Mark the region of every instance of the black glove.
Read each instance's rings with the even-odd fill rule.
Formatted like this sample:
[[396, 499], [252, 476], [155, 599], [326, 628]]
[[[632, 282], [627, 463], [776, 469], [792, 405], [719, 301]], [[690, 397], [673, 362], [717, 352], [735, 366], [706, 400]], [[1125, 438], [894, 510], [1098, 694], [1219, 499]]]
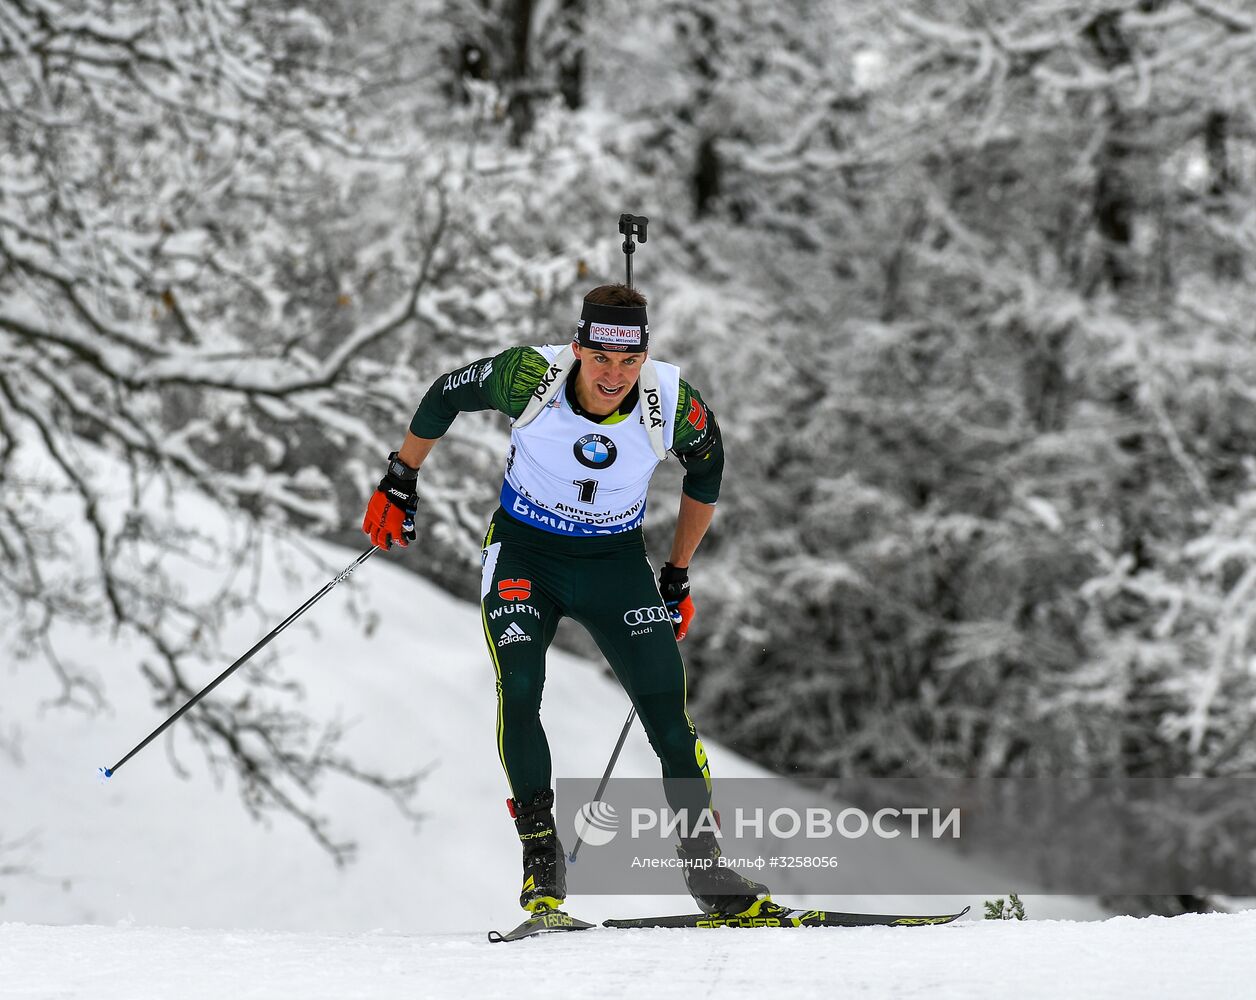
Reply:
[[677, 641], [683, 639], [686, 635], [696, 610], [690, 594], [687, 568], [678, 568], [666, 562], [659, 573], [659, 589], [665, 605], [671, 617]]
[[414, 519], [417, 509], [417, 471], [400, 461], [396, 452], [389, 454], [388, 470], [368, 504], [362, 530], [369, 535], [374, 545], [389, 549], [394, 540], [404, 547], [416, 537]]

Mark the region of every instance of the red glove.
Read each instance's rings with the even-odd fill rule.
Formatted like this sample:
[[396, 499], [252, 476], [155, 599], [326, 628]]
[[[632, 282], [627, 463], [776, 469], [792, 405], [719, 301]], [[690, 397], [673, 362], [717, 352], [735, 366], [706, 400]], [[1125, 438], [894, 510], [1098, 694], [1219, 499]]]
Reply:
[[676, 637], [678, 641], [685, 637], [695, 614], [695, 606], [690, 595], [690, 590], [686, 568], [678, 568], [669, 563], [665, 563], [660, 572], [659, 585], [660, 593], [671, 617]]
[[417, 508], [417, 471], [402, 463], [395, 452], [390, 454], [388, 470], [368, 504], [362, 527], [376, 546], [388, 549], [395, 540], [404, 547], [416, 537], [414, 518]]

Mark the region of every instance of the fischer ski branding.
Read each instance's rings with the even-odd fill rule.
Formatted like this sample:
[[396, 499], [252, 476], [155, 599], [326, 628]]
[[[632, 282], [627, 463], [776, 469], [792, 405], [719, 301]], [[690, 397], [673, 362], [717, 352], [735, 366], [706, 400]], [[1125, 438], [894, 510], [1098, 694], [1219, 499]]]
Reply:
[[833, 911], [792, 909], [765, 901], [753, 915], [689, 914], [653, 917], [604, 920], [604, 926], [614, 928], [685, 928], [826, 927], [905, 926], [923, 926], [948, 924], [967, 914], [970, 906], [956, 913], [933, 915], [870, 914]]
[[[604, 920], [603, 927], [625, 929], [668, 928], [672, 929], [849, 927], [896, 926], [908, 927], [942, 925], [952, 923], [969, 913], [970, 906], [954, 913], [932, 915], [859, 913], [836, 911], [793, 909], [765, 900], [752, 913], [723, 915], [702, 913]], [[561, 910], [542, 909], [505, 935], [493, 930], [488, 933], [488, 940], [494, 943], [515, 941], [545, 933], [591, 929], [594, 925], [573, 917]]]

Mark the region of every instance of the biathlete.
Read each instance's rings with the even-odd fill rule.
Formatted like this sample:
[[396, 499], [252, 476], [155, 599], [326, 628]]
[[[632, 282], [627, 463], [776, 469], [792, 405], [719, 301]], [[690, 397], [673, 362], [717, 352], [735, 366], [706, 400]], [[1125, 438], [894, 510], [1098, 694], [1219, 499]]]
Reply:
[[[629, 285], [603, 285], [586, 294], [575, 338], [570, 344], [510, 348], [438, 377], [421, 401], [366, 511], [363, 529], [378, 547], [413, 540], [418, 471], [459, 412], [496, 409], [513, 420], [500, 501], [484, 539], [481, 602], [484, 633], [496, 675], [498, 752], [511, 790], [508, 805], [523, 847], [522, 907], [535, 913], [560, 907], [566, 895], [564, 854], [554, 824], [550, 749], [539, 716], [547, 651], [562, 616], [572, 617], [589, 631], [629, 696], [660, 762], [669, 808], [692, 819], [710, 815], [710, 776], [706, 753], [686, 709], [686, 672], [678, 646], [694, 619], [687, 568], [712, 519], [725, 461], [716, 415], [674, 365], [650, 359], [646, 299]], [[770, 897], [765, 887], [718, 863], [719, 845], [709, 822], [691, 822], [677, 847], [688, 890], [706, 913], [753, 915]], [[670, 451], [685, 469], [679, 513], [669, 558], [655, 580], [642, 535], [649, 480]]]

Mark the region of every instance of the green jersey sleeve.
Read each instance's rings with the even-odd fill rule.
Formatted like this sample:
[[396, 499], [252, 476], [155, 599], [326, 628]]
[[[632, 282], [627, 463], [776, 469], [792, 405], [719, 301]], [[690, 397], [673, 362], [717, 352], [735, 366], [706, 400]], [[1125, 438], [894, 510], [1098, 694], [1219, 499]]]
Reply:
[[521, 414], [529, 398], [550, 365], [543, 356], [532, 347], [511, 347], [490, 358], [482, 358], [454, 371], [439, 376], [426, 392], [410, 422], [409, 431], [420, 437], [434, 439], [444, 435], [459, 412], [494, 409], [514, 418]]
[[686, 470], [681, 490], [693, 499], [708, 504], [715, 503], [719, 496], [725, 458], [721, 436], [714, 412], [703, 400], [698, 392], [682, 379], [680, 382], [672, 450]]

